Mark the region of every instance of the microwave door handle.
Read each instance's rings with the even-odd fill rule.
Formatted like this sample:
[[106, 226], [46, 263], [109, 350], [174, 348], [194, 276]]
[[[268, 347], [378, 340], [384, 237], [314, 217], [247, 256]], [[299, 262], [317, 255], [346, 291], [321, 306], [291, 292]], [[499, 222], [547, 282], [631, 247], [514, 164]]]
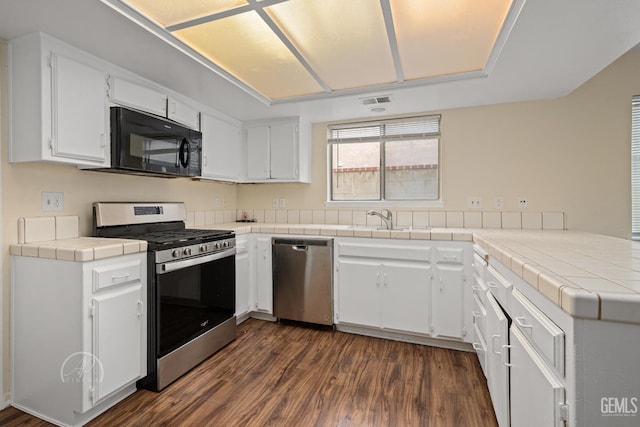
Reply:
[[236, 254], [236, 248], [234, 247], [220, 252], [209, 255], [178, 261], [169, 262], [158, 265], [156, 271], [157, 274], [162, 274], [177, 270], [202, 264], [222, 259]]
[[179, 157], [180, 163], [183, 168], [187, 168], [189, 166], [190, 160], [190, 146], [189, 142], [185, 137], [180, 145], [179, 152]]

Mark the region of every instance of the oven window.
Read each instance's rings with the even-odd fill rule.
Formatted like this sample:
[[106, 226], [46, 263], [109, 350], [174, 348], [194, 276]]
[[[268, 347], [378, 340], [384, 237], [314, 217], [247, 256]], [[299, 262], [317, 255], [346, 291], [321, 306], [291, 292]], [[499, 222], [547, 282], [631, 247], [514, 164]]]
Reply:
[[156, 276], [159, 296], [158, 309], [158, 356], [162, 357], [182, 345], [233, 316], [235, 312], [235, 256], [230, 256], [219, 260], [190, 267]]

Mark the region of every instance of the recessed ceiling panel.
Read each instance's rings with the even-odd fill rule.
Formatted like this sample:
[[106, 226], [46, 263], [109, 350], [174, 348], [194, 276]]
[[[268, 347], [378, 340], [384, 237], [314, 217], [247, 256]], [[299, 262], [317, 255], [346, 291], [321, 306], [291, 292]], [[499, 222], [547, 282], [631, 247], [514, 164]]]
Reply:
[[398, 49], [405, 78], [409, 80], [483, 70], [511, 5], [512, 0], [460, 0], [456, 1], [446, 0], [390, 0], [393, 17], [398, 43]]
[[291, 0], [264, 9], [302, 54], [323, 81], [333, 90], [337, 90], [395, 82], [396, 76], [381, 8], [378, 1], [366, 0]]
[[123, 2], [165, 27], [209, 15], [235, 8], [235, 7], [248, 4], [246, 0], [124, 0]]
[[300, 63], [291, 52], [256, 12], [252, 11], [172, 32], [176, 37], [257, 91], [272, 99], [280, 99], [323, 92], [322, 88]]

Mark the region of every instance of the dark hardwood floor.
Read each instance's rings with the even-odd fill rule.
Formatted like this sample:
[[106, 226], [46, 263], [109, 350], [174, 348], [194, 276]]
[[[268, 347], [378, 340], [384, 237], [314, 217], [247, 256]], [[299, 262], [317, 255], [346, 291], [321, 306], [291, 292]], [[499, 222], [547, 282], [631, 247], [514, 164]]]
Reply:
[[[486, 384], [475, 354], [379, 339], [337, 332], [250, 319], [239, 326], [237, 339], [160, 393], [140, 390], [88, 424], [92, 426], [318, 426], [367, 426], [430, 427], [497, 426]], [[51, 425], [11, 407], [0, 412], [0, 426], [46, 426]]]

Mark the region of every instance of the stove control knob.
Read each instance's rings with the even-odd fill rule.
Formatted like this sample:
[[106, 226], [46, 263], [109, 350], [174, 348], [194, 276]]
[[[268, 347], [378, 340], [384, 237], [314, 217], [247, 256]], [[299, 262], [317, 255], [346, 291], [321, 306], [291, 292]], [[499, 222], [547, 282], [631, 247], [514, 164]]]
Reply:
[[192, 253], [191, 248], [187, 248], [183, 250], [183, 254], [186, 256], [190, 256]]
[[175, 250], [172, 252], [172, 256], [175, 258], [176, 258], [180, 256], [180, 252], [179, 250]]
[[202, 253], [207, 251], [208, 250], [208, 246], [206, 245], [201, 245], [199, 249]]
[[220, 242], [216, 242], [214, 245], [215, 250], [216, 249], [220, 249], [221, 247], [221, 246]]
[[223, 247], [226, 248], [230, 247], [229, 246], [229, 242], [228, 241], [224, 241], [223, 243]]

